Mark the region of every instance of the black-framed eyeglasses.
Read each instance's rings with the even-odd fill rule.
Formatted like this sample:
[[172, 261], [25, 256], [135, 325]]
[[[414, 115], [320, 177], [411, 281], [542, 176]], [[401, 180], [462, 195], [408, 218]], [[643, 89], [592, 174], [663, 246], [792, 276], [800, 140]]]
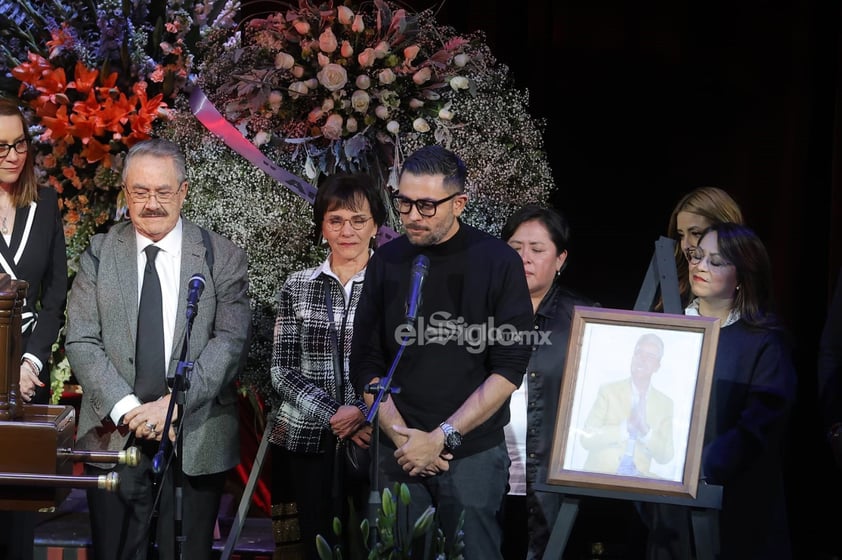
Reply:
[[[689, 263], [693, 265], [697, 265], [703, 261], [706, 257], [706, 253], [700, 247], [690, 247], [685, 250], [685, 255]], [[711, 267], [715, 269], [724, 268], [733, 264], [723, 259], [720, 255], [715, 254], [708, 257], [708, 262]]]
[[336, 216], [327, 219], [323, 221], [328, 230], [335, 232], [339, 231], [343, 228], [345, 223], [349, 222], [354, 230], [362, 230], [372, 217], [359, 216], [355, 216], [346, 219]]
[[392, 203], [395, 210], [401, 214], [410, 214], [413, 204], [422, 217], [431, 217], [435, 216], [438, 206], [462, 194], [461, 192], [456, 192], [446, 197], [438, 200], [431, 200], [425, 199], [413, 200], [398, 194], [392, 195]]
[[26, 139], [23, 138], [12, 144], [0, 143], [0, 159], [6, 157], [10, 153], [12, 149], [19, 154], [24, 154], [28, 151], [29, 145]]
[[145, 204], [154, 196], [159, 203], [165, 204], [173, 200], [181, 191], [183, 187], [183, 184], [174, 190], [167, 189], [156, 191], [152, 191], [145, 189], [130, 189], [124, 185], [123, 187], [134, 202]]

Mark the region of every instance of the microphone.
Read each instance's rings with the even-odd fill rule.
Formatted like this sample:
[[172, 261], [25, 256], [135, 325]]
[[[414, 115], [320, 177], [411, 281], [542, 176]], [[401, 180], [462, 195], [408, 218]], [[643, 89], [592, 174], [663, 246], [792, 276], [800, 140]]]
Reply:
[[190, 279], [188, 283], [187, 310], [187, 319], [189, 320], [193, 318], [198, 310], [198, 302], [206, 284], [205, 277], [201, 274], [194, 274]]
[[421, 301], [421, 294], [423, 282], [429, 270], [429, 258], [423, 254], [419, 254], [413, 261], [410, 280], [410, 287], [407, 298], [406, 311], [406, 321], [409, 323], [414, 323], [417, 317]]

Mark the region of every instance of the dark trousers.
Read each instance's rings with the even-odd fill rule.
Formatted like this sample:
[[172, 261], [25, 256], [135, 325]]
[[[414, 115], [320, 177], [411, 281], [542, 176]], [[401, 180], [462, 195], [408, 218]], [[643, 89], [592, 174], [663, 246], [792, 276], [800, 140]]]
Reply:
[[[399, 466], [394, 456], [394, 450], [381, 444], [378, 457], [380, 469], [379, 487], [392, 489], [394, 483], [407, 483], [411, 496], [408, 521], [410, 527], [430, 505], [436, 507], [438, 518], [449, 547], [453, 544], [454, 535], [460, 515], [464, 512], [465, 516], [463, 528], [464, 556], [465, 560], [487, 560], [502, 559], [502, 510], [507, 488], [510, 461], [505, 442], [499, 445], [464, 458], [451, 460], [449, 470], [433, 477], [408, 476]], [[403, 525], [406, 520], [402, 520], [399, 515], [398, 524]]]
[[[149, 554], [148, 545], [154, 540], [157, 545], [158, 558], [165, 560], [176, 558], [175, 543], [175, 515], [172, 468], [167, 469], [161, 485], [155, 485], [149, 450], [142, 453], [140, 464], [135, 467], [117, 465], [113, 470], [119, 474], [118, 490], [114, 491], [95, 489], [87, 491], [93, 547], [93, 560], [143, 560], [156, 557]], [[227, 472], [206, 475], [181, 477], [182, 497], [181, 557], [192, 560], [208, 560], [212, 558], [213, 534]], [[150, 522], [156, 491], [160, 488], [157, 522], [154, 534], [149, 532]], [[86, 464], [86, 474], [93, 476], [104, 474], [109, 471]]]
[[280, 496], [290, 497], [296, 502], [301, 539], [307, 559], [319, 560], [315, 543], [317, 534], [323, 537], [333, 546], [341, 541], [332, 531], [333, 517], [338, 517], [342, 524], [341, 543], [345, 551], [344, 557], [351, 557], [349, 548], [357, 545], [359, 534], [359, 522], [365, 514], [364, 506], [367, 495], [367, 485], [346, 480], [341, 483], [334, 479], [334, 448], [324, 453], [296, 453], [277, 447], [273, 461], [278, 461], [277, 465], [273, 464], [273, 471], [277, 473], [283, 472], [286, 479], [273, 481], [273, 492]]

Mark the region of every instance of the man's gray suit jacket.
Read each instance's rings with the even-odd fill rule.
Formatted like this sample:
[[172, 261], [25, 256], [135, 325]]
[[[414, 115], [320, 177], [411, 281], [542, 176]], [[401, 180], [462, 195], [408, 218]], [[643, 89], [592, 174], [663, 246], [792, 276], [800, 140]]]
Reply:
[[[201, 296], [191, 332], [187, 361], [193, 362], [184, 409], [182, 471], [193, 476], [222, 472], [239, 464], [239, 427], [235, 381], [241, 360], [245, 359], [251, 320], [246, 253], [224, 237], [211, 232], [209, 237], [213, 250], [213, 271], [208, 270], [200, 227], [183, 218], [183, 237], [177, 315], [168, 375], [174, 375], [181, 357], [186, 327], [186, 287], [191, 276], [200, 272], [208, 281]], [[133, 392], [135, 373], [134, 359], [138, 309], [137, 254], [135, 230], [130, 222], [115, 224], [106, 234], [96, 234], [83, 254], [69, 294], [67, 312], [66, 353], [74, 374], [81, 384], [83, 393], [75, 447], [85, 450], [121, 450], [127, 445], [128, 435], [125, 428], [119, 429], [110, 421], [109, 414], [116, 403]]]

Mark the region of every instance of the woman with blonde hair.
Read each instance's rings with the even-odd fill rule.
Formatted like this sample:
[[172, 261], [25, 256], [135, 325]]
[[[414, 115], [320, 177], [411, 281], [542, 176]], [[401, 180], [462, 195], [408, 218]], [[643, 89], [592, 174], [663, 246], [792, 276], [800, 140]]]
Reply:
[[[690, 288], [686, 256], [686, 252], [689, 247], [697, 245], [702, 232], [711, 225], [726, 222], [744, 224], [742, 212], [737, 202], [723, 189], [711, 186], [703, 186], [695, 189], [684, 195], [676, 204], [669, 219], [667, 235], [676, 241], [675, 258], [682, 307], [690, 300]], [[656, 309], [661, 309], [663, 303], [659, 303]]]

